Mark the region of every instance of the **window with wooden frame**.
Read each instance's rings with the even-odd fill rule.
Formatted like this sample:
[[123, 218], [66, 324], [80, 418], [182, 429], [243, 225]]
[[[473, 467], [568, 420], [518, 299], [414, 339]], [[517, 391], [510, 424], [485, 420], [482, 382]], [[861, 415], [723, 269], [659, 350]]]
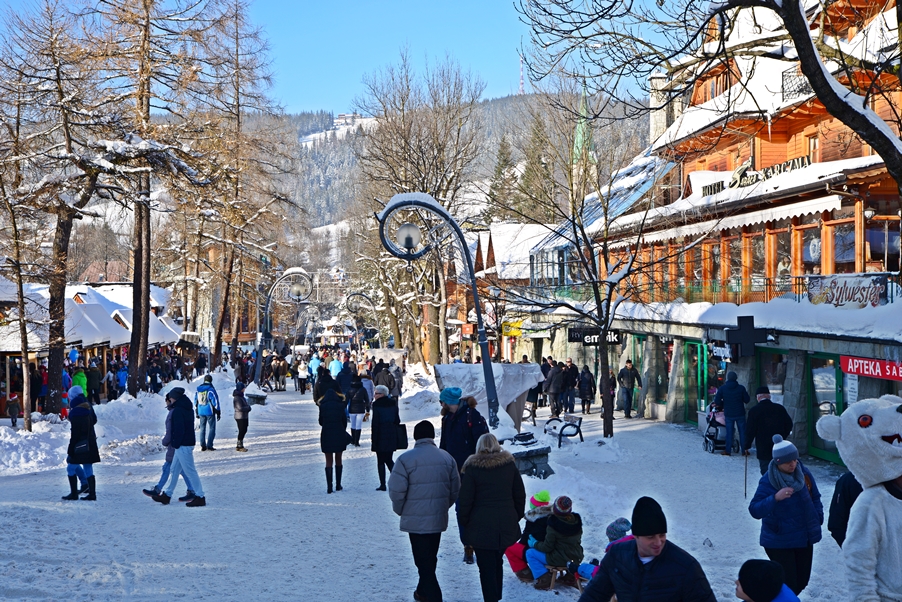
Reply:
[[807, 141], [807, 152], [810, 159], [812, 163], [816, 163], [820, 161], [820, 151], [818, 134], [816, 133], [806, 137]]

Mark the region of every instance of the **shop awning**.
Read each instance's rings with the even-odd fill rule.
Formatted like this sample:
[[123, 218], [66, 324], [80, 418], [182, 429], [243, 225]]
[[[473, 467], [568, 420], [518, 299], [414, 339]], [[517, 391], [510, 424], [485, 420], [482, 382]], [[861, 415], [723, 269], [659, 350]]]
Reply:
[[[776, 221], [840, 209], [842, 201], [842, 197], [838, 195], [831, 195], [824, 197], [790, 204], [773, 207], [762, 210], [734, 215], [719, 219], [684, 225], [664, 230], [647, 233], [642, 236], [642, 240], [646, 243], [652, 243], [687, 237], [695, 237], [707, 233], [714, 233], [724, 230], [771, 221]], [[612, 244], [610, 248], [617, 248], [635, 245], [635, 239], [625, 239]]]

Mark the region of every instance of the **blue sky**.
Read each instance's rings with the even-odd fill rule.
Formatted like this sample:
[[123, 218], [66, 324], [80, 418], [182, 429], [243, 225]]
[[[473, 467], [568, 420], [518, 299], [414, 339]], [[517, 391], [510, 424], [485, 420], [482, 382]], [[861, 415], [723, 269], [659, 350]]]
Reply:
[[519, 49], [528, 36], [528, 29], [520, 22], [512, 0], [485, 0], [423, 1], [397, 0], [328, 2], [312, 0], [255, 0], [251, 8], [252, 20], [266, 30], [270, 43], [276, 82], [272, 93], [290, 111], [323, 109], [338, 112], [350, 111], [354, 97], [362, 93], [361, 78], [397, 61], [401, 49], [406, 46], [418, 72], [426, 64], [449, 54], [464, 67], [479, 75], [486, 82], [485, 98], [494, 98], [516, 93], [519, 86]]
[[[362, 77], [397, 62], [401, 49], [406, 47], [416, 70], [421, 72], [427, 61], [431, 63], [450, 55], [465, 69], [477, 73], [486, 84], [485, 98], [494, 98], [516, 93], [519, 86], [519, 50], [528, 37], [528, 28], [520, 22], [512, 0], [346, 0], [342, 2], [318, 0], [252, 0], [250, 9], [252, 21], [264, 29], [270, 43], [275, 82], [271, 95], [290, 112], [308, 110], [351, 111], [353, 99], [362, 93]], [[35, 4], [34, 0], [0, 0], [1, 4], [13, 10]]]

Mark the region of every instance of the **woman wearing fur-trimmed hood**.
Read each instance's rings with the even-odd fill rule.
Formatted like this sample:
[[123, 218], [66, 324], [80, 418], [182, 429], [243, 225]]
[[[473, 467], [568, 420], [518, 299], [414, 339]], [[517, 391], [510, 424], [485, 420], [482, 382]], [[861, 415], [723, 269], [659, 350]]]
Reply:
[[459, 512], [458, 519], [464, 530], [464, 542], [474, 548], [478, 567], [484, 600], [496, 602], [502, 598], [501, 586], [503, 578], [502, 558], [505, 550], [520, 538], [519, 522], [524, 516], [526, 497], [524, 485], [512, 455], [502, 449], [494, 435], [487, 433], [480, 436], [476, 445], [476, 452], [467, 459], [462, 468], [462, 482], [459, 500]]

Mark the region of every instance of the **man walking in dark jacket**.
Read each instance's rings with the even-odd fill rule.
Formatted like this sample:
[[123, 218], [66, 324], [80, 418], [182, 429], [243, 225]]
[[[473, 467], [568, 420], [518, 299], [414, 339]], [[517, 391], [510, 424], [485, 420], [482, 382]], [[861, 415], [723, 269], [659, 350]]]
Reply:
[[579, 383], [579, 369], [573, 362], [572, 358], [567, 358], [566, 363], [564, 380], [565, 394], [563, 399], [564, 403], [564, 411], [567, 413], [573, 413], [575, 410], [575, 402], [576, 388]]
[[[718, 389], [713, 402], [716, 407], [723, 411], [726, 422], [726, 445], [722, 455], [727, 456], [731, 455], [735, 427], [739, 428], [739, 441], [741, 446], [745, 439], [746, 422], [745, 411], [745, 406], [751, 401], [746, 388], [738, 383], [738, 375], [731, 370], [727, 375], [727, 382]], [[742, 450], [742, 455], [748, 455], [747, 447]]]
[[625, 363], [625, 367], [621, 369], [618, 375], [618, 381], [623, 393], [625, 418], [631, 418], [633, 395], [633, 391], [635, 387], [642, 388], [642, 382], [638, 371], [633, 365], [631, 360], [627, 359]]
[[194, 432], [194, 414], [191, 401], [185, 394], [185, 390], [178, 386], [167, 393], [167, 404], [172, 399], [170, 410], [171, 435], [169, 441], [163, 443], [174, 448], [173, 459], [170, 469], [171, 473], [170, 481], [164, 493], [152, 495], [152, 499], [165, 505], [169, 503], [178, 481], [180, 474], [184, 471], [194, 488], [195, 497], [185, 505], [192, 507], [205, 506], [205, 497], [199, 476], [194, 465], [193, 450], [196, 443]]
[[642, 497], [637, 501], [632, 514], [632, 533], [635, 539], [616, 544], [605, 555], [596, 574], [584, 591], [578, 602], [607, 602], [616, 594], [620, 602], [630, 602], [646, 600], [671, 600], [685, 602], [717, 602], [705, 574], [697, 560], [685, 551], [666, 539], [667, 523], [660, 505], [651, 497]]
[[778, 433], [784, 440], [788, 439], [793, 426], [793, 422], [787, 411], [782, 405], [772, 402], [768, 386], [761, 386], [756, 391], [757, 405], [749, 410], [744, 443], [744, 450], [749, 450], [753, 441], [754, 441], [761, 474], [764, 475], [772, 458], [773, 436]]
[[388, 481], [388, 488], [394, 512], [400, 516], [400, 530], [409, 534], [414, 561], [419, 573], [419, 580], [413, 599], [431, 602], [442, 602], [442, 594], [436, 575], [437, 556], [442, 532], [448, 528], [448, 511], [457, 499], [460, 488], [460, 479], [457, 464], [449, 454], [435, 446], [435, 431], [431, 422], [423, 420], [413, 430], [414, 448], [400, 456]]

